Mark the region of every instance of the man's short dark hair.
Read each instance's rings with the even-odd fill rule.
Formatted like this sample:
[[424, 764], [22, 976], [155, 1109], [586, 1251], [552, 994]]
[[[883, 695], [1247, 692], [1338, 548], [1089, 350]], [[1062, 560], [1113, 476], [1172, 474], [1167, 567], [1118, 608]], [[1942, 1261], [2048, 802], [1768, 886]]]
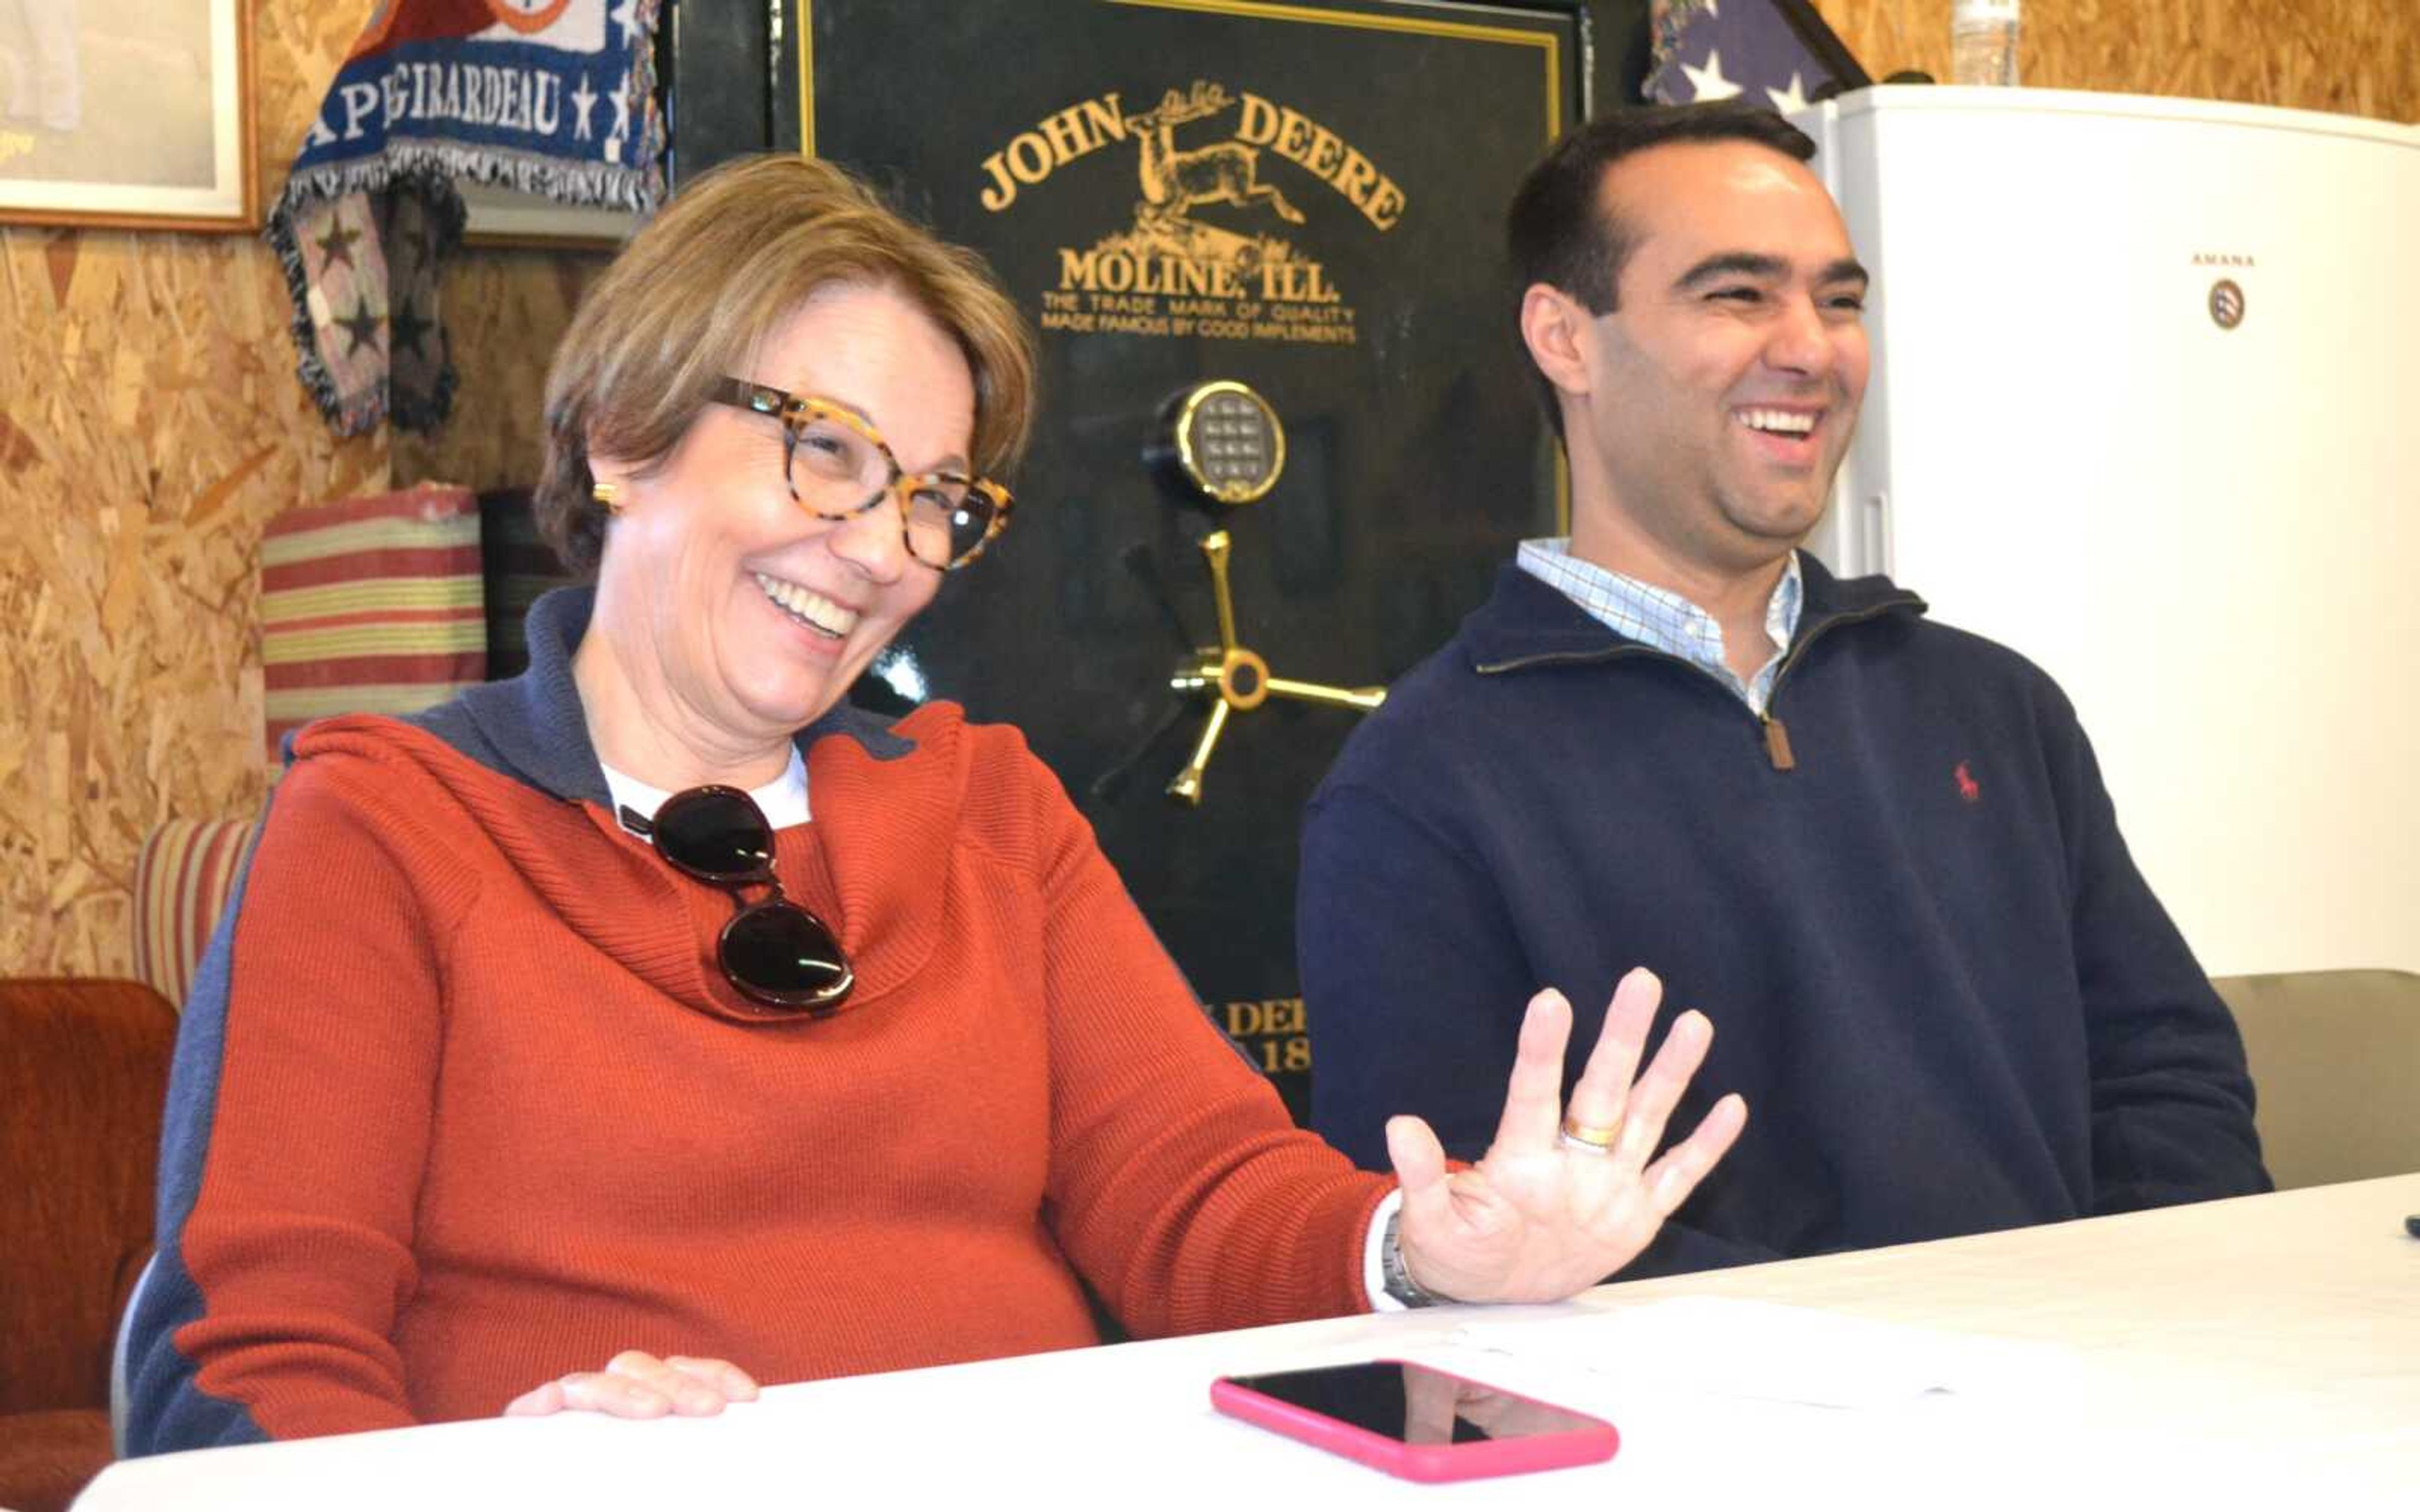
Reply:
[[[1507, 238], [1516, 303], [1530, 285], [1543, 283], [1561, 290], [1599, 316], [1615, 308], [1620, 275], [1636, 244], [1636, 234], [1603, 198], [1601, 188], [1607, 167], [1634, 153], [1670, 143], [1740, 141], [1761, 146], [1806, 163], [1817, 151], [1813, 139], [1770, 110], [1727, 100], [1712, 103], [1626, 108], [1574, 128], [1523, 177], [1507, 212]], [[1553, 386], [1532, 365], [1551, 421], [1560, 435], [1560, 410]]]

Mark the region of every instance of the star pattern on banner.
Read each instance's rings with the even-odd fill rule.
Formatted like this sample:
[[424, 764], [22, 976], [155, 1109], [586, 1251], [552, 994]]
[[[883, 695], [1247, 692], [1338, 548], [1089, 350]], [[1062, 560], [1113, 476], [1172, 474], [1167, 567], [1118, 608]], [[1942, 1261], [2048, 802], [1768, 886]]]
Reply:
[[420, 317], [407, 295], [390, 322], [390, 351], [400, 352], [408, 350], [424, 361], [428, 360], [422, 345], [425, 334], [434, 328], [435, 322]]
[[613, 140], [621, 140], [628, 135], [630, 123], [629, 94], [629, 78], [626, 75], [613, 85], [610, 98], [613, 110], [613, 124], [608, 137]]
[[350, 340], [346, 355], [349, 357], [359, 352], [365, 344], [375, 348], [379, 327], [384, 323], [384, 317], [371, 311], [366, 297], [358, 295], [354, 313], [338, 320], [336, 324], [347, 332]]
[[1711, 101], [1735, 98], [1742, 93], [1741, 86], [1725, 78], [1722, 73], [1720, 53], [1716, 50], [1709, 52], [1705, 66], [1700, 69], [1683, 64], [1680, 68], [1694, 88], [1693, 101]]
[[1804, 111], [1816, 101], [1866, 80], [1807, 0], [1654, 0], [1652, 64], [1641, 93], [1652, 101], [1678, 103], [1738, 100], [1787, 114]]
[[583, 72], [580, 77], [578, 86], [571, 94], [570, 98], [576, 109], [575, 140], [589, 140], [594, 134], [591, 123], [591, 113], [599, 97], [591, 87], [587, 74]]
[[314, 240], [323, 255], [323, 268], [332, 268], [341, 263], [359, 271], [359, 265], [353, 261], [352, 248], [363, 235], [361, 229], [346, 227], [339, 210], [330, 216], [328, 232]]
[[638, 0], [618, 0], [608, 15], [609, 23], [621, 28], [621, 42], [626, 45], [638, 34], [638, 23], [636, 14]]

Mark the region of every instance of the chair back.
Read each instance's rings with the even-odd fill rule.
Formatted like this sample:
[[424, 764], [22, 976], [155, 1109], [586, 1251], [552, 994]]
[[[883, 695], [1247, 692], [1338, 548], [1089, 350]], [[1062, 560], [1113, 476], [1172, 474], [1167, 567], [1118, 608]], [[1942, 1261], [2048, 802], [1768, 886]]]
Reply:
[[2212, 979], [2242, 1029], [2257, 1099], [2256, 1121], [2269, 1170], [2280, 1190], [2420, 1171], [2420, 973], [2381, 969], [2319, 971]]
[[285, 736], [313, 719], [344, 713], [404, 714], [431, 706], [487, 678], [488, 633], [481, 559], [481, 519], [477, 499], [465, 488], [426, 483], [401, 491], [291, 508], [268, 522], [261, 544], [259, 606], [265, 692], [264, 760], [274, 779]]
[[236, 878], [259, 835], [260, 819], [213, 819], [171, 818], [147, 834], [136, 858], [132, 928], [134, 974], [181, 1011], [204, 953], [225, 908]]
[[7, 1340], [6, 1368], [0, 1368], [0, 1414], [107, 1407], [113, 1336], [117, 1315], [152, 1247], [154, 1188], [163, 1104], [177, 1030], [176, 1011], [152, 988], [129, 980], [0, 979], [0, 1340]]

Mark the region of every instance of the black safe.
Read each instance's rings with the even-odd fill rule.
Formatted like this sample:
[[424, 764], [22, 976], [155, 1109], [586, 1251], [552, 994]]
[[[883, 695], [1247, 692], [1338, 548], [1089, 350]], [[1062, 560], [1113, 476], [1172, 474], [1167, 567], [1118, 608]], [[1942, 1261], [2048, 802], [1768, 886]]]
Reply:
[[1590, 6], [1208, 0], [675, 0], [659, 33], [674, 185], [743, 151], [802, 150], [848, 165], [944, 237], [981, 251], [1039, 334], [1041, 408], [1012, 529], [905, 633], [851, 696], [884, 710], [950, 698], [976, 719], [1015, 723], [1060, 777], [1209, 1012], [1271, 1077], [1298, 1119], [1307, 1111], [1317, 1005], [1303, 1004], [1293, 953], [1296, 841], [1302, 809], [1366, 705], [1449, 636], [1521, 538], [1559, 532], [1565, 513], [1556, 454], [1514, 333], [1500, 222], [1517, 177], [1596, 98], [1633, 99], [1645, 58], [1645, 0]]

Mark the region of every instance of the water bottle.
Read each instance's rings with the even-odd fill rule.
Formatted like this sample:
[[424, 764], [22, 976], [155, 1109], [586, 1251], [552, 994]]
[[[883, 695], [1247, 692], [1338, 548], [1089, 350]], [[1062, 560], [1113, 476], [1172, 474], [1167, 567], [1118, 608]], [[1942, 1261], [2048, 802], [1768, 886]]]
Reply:
[[1952, 83], [1969, 85], [2015, 86], [2019, 82], [2017, 51], [2020, 28], [2020, 0], [1952, 0]]

